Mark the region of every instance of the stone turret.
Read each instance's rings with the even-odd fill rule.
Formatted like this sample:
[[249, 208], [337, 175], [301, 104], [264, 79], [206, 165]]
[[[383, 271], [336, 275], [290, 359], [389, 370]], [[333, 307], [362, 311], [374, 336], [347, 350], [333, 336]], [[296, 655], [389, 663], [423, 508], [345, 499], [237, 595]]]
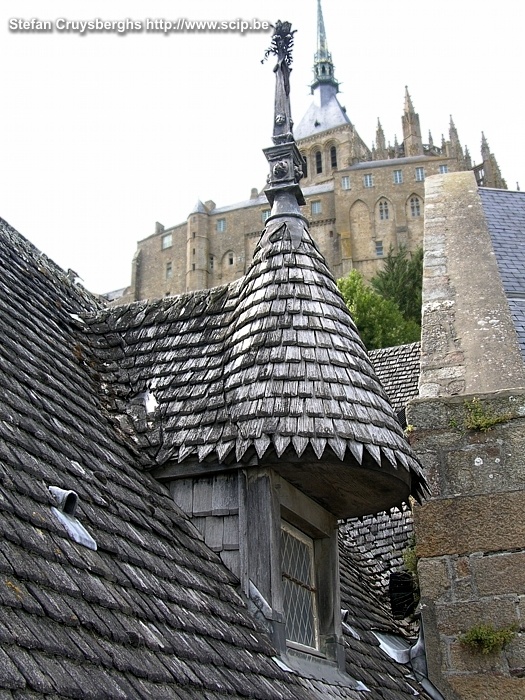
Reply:
[[192, 291], [208, 287], [209, 253], [208, 220], [208, 211], [204, 204], [199, 200], [190, 214], [187, 221], [186, 254], [186, 291]]

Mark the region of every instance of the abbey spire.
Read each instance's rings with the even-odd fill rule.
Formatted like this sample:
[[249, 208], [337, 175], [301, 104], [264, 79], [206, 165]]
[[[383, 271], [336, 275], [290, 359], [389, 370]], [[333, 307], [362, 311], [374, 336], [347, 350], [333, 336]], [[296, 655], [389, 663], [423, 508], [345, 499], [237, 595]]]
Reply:
[[[314, 55], [314, 79], [310, 87], [314, 99], [308, 110], [295, 129], [295, 138], [298, 140], [306, 138], [346, 124], [350, 125], [350, 121], [346, 113], [346, 109], [339, 103], [337, 96], [339, 92], [339, 84], [334, 75], [334, 67], [331, 54], [328, 49], [325, 27], [321, 4], [321, 0], [318, 0], [317, 15], [317, 49]], [[360, 147], [366, 148], [359, 138]]]

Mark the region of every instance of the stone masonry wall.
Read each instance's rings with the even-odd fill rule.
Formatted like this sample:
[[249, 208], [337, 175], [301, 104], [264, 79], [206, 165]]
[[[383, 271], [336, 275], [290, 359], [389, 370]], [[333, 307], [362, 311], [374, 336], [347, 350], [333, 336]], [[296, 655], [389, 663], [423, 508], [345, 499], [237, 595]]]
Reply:
[[[421, 368], [418, 399], [410, 404], [407, 411], [411, 442], [425, 468], [431, 491], [428, 501], [413, 509], [422, 613], [430, 678], [448, 700], [525, 699], [525, 421], [525, 372], [517, 338], [500, 277], [474, 175], [468, 171], [429, 178], [425, 184], [424, 258]], [[461, 642], [461, 636], [480, 624], [492, 625], [494, 629], [513, 628], [516, 636], [500, 653], [477, 654]]]
[[[422, 614], [427, 644], [427, 659], [431, 679], [448, 699], [479, 700], [501, 698], [516, 700], [525, 697], [525, 485], [525, 391], [509, 391], [476, 396], [458, 396], [447, 399], [417, 400], [409, 407], [410, 441], [427, 468], [433, 496], [423, 507], [415, 506], [414, 513]], [[478, 624], [491, 624], [496, 629], [513, 626], [517, 635], [500, 653], [486, 654], [475, 653], [460, 642], [460, 636]], [[485, 431], [468, 427], [477, 421], [502, 419]]]

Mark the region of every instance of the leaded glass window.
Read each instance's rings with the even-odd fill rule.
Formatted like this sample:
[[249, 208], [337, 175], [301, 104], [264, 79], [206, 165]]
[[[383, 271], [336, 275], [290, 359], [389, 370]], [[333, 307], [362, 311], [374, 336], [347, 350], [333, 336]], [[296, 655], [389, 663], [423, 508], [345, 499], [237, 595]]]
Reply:
[[319, 645], [318, 634], [318, 620], [314, 560], [314, 543], [312, 539], [288, 523], [283, 522], [281, 529], [281, 558], [283, 589], [283, 598], [286, 622], [286, 640], [317, 649]]

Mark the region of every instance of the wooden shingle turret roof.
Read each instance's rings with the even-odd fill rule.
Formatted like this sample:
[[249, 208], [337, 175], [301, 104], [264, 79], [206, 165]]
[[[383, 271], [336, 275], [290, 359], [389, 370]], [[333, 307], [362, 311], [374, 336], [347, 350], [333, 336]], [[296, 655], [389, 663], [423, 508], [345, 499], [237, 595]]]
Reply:
[[[293, 34], [289, 23], [278, 22], [268, 54], [277, 55], [273, 146], [264, 150], [270, 169], [266, 193], [272, 208], [246, 276], [231, 286], [158, 302], [116, 308], [93, 320], [92, 330], [100, 335], [101, 359], [112, 359], [106, 381], [121, 402], [116, 408], [131, 415], [157, 467], [155, 475], [165, 479], [247, 465], [266, 464], [340, 518], [382, 511], [405, 500], [411, 491], [417, 496], [422, 486], [421, 470], [379, 382], [349, 312], [299, 209], [304, 200], [300, 187], [302, 158], [293, 138], [289, 99], [289, 80]], [[135, 405], [153, 392], [159, 410], [147, 420]]]
[[[360, 512], [372, 512], [390, 507], [408, 496], [410, 475], [415, 482], [414, 493], [419, 493], [420, 470], [371, 364], [348, 311], [332, 277], [302, 217], [277, 216], [269, 219], [246, 277], [228, 286], [159, 301], [112, 308], [87, 321], [98, 335], [99, 356], [105, 359], [114, 407], [134, 422], [140, 442], [147, 448], [159, 475], [172, 476], [190, 467], [212, 470], [218, 464], [233, 465], [258, 460], [283, 461], [282, 474], [296, 483], [309, 471], [319, 501], [319, 481], [326, 481], [332, 494], [326, 494], [331, 510], [344, 515], [345, 506], [335, 504], [338, 489], [368, 491], [367, 483], [377, 487], [378, 506], [363, 503]], [[147, 414], [139, 399], [150, 391], [158, 405], [155, 413]], [[391, 501], [391, 486], [399, 480], [403, 489]], [[332, 478], [326, 463], [333, 464]]]

